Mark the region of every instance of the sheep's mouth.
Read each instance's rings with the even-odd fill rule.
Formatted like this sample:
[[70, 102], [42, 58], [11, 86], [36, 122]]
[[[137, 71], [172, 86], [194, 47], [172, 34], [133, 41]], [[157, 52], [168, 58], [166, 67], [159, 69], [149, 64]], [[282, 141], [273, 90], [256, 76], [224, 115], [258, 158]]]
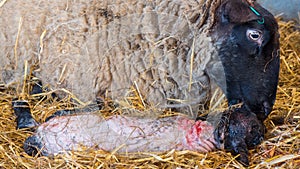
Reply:
[[264, 121], [271, 112], [272, 110], [272, 105], [274, 105], [269, 103], [271, 102], [267, 101], [264, 101], [258, 104], [260, 106], [248, 104], [245, 104], [245, 107], [250, 111], [254, 112], [261, 121]]
[[241, 90], [241, 99], [236, 102], [240, 103], [244, 104], [243, 105], [247, 110], [247, 111], [255, 113], [258, 119], [262, 121], [264, 121], [271, 112], [272, 110], [273, 104], [275, 100], [275, 98], [273, 97], [269, 97], [264, 94], [261, 94], [261, 93], [257, 91], [253, 91], [254, 95], [248, 95], [243, 92], [243, 87]]

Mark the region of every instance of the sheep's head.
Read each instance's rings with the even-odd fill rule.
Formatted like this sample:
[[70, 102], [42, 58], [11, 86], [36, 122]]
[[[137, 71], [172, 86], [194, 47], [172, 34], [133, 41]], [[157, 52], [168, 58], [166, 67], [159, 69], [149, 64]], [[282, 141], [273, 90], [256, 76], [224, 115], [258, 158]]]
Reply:
[[218, 148], [223, 149], [229, 151], [234, 155], [238, 155], [240, 156], [236, 159], [246, 166], [250, 165], [249, 164], [248, 155], [248, 148], [252, 148], [257, 145], [261, 143], [264, 137], [264, 126], [262, 122], [257, 118], [256, 114], [248, 111], [245, 107], [239, 108], [234, 108], [227, 111], [223, 113], [220, 123], [216, 127], [214, 133]]
[[275, 101], [279, 71], [279, 39], [278, 26], [276, 20], [270, 13], [255, 2], [249, 3], [245, 0], [227, 0], [219, 6], [217, 13], [217, 21], [212, 30], [212, 35], [218, 49], [218, 53], [224, 69], [226, 82], [226, 87], [223, 87], [230, 106], [242, 102], [249, 111], [256, 113], [260, 120], [265, 120], [271, 111]]

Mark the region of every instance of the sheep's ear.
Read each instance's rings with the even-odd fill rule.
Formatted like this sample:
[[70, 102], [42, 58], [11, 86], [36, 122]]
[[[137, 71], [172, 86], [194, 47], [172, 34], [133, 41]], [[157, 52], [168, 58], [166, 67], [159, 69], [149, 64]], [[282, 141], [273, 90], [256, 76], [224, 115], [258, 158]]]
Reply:
[[251, 11], [250, 6], [249, 4], [244, 2], [240, 0], [231, 0], [224, 4], [224, 5], [221, 10], [222, 20], [222, 22], [239, 23], [243, 23], [248, 22], [254, 20], [261, 19]]

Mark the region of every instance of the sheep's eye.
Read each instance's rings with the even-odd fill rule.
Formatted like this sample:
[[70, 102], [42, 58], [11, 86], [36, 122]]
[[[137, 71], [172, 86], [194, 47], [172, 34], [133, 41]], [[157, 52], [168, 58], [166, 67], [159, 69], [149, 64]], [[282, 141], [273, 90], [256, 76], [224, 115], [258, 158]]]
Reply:
[[251, 40], [256, 41], [258, 41], [260, 38], [261, 40], [262, 34], [260, 31], [252, 29], [248, 29], [246, 35], [247, 33], [247, 37]]

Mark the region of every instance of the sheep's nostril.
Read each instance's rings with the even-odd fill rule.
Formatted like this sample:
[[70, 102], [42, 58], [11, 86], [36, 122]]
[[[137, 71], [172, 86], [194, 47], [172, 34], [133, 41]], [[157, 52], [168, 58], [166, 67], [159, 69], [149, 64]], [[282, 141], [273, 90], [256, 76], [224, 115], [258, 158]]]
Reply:
[[263, 102], [264, 112], [266, 117], [271, 113], [272, 109], [272, 106], [268, 103], [270, 102], [265, 101]]

